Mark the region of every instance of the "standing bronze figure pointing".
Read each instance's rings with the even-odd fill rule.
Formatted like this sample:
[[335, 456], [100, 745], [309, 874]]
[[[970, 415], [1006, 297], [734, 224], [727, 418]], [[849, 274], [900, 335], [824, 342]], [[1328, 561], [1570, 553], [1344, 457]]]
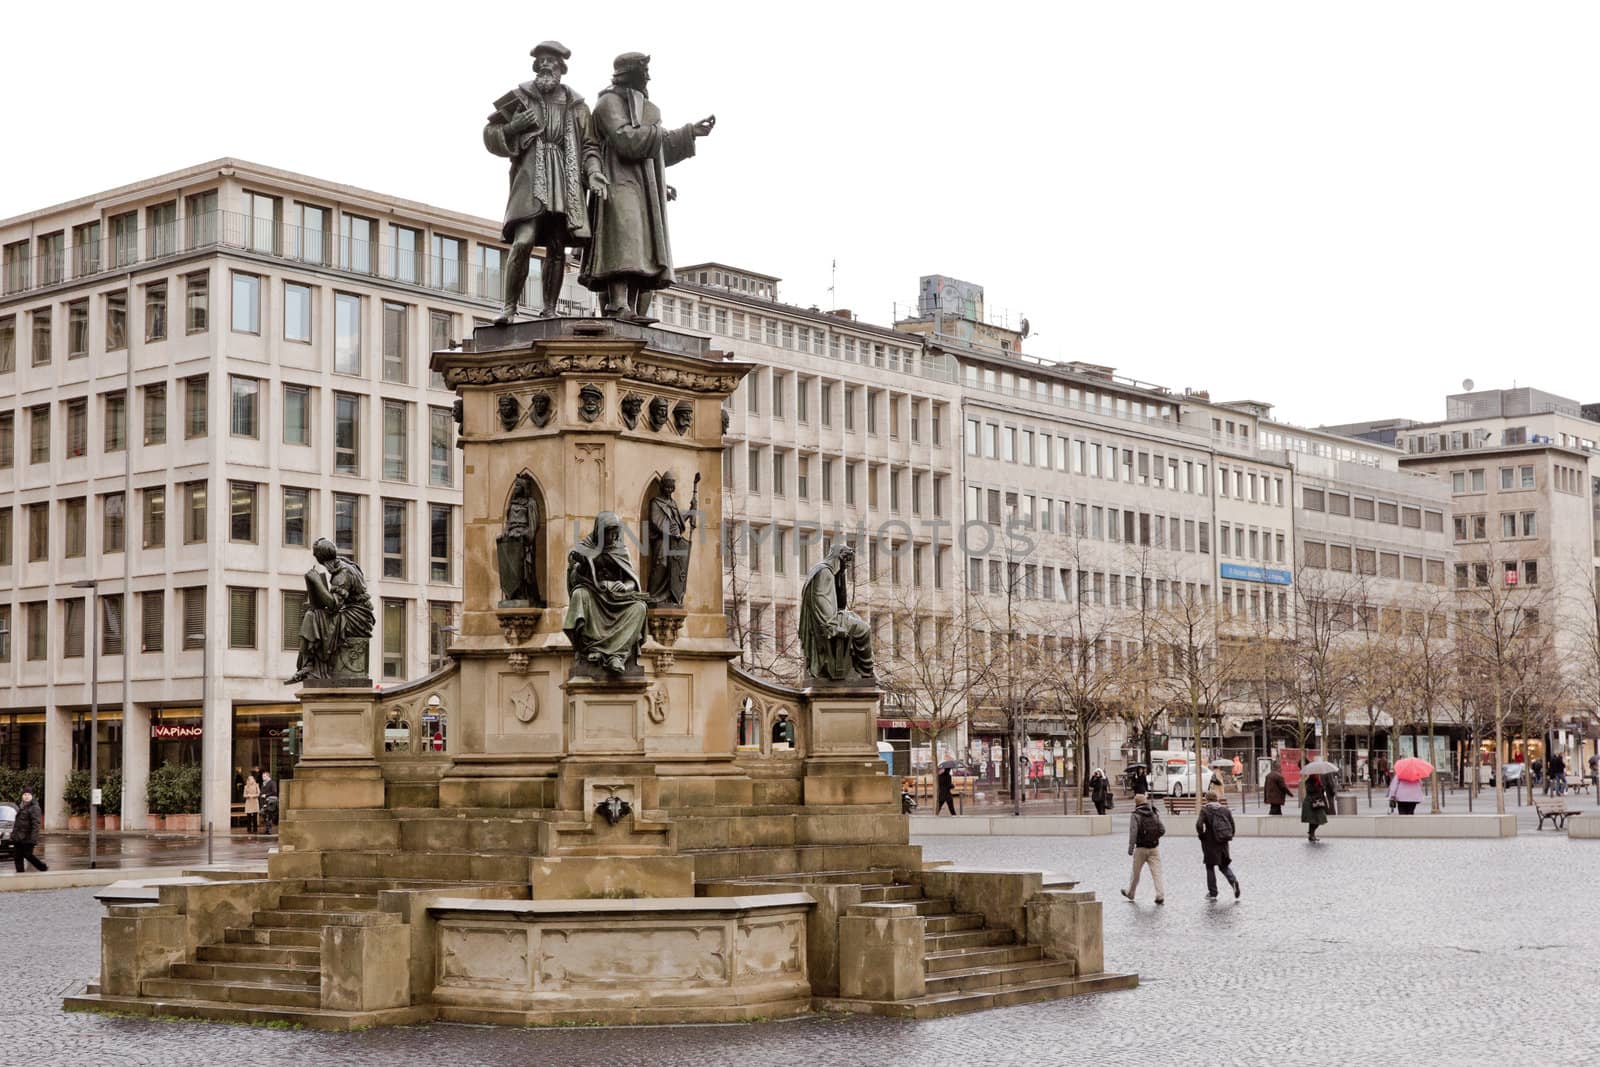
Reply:
[[603, 199], [607, 186], [589, 109], [581, 96], [561, 83], [571, 52], [557, 41], [545, 41], [533, 49], [535, 79], [521, 84], [497, 100], [482, 135], [489, 152], [511, 159], [510, 190], [501, 234], [511, 245], [504, 278], [503, 311], [496, 321], [502, 324], [513, 319], [526, 280], [532, 251], [536, 245], [544, 249], [541, 317], [556, 317], [569, 247], [585, 247], [591, 236], [584, 200], [586, 190]]

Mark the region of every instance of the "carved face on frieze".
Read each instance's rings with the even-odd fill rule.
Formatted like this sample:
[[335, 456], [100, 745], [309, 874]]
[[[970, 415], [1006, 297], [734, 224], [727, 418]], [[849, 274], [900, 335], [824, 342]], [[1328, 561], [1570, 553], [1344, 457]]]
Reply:
[[600, 387], [592, 384], [581, 387], [579, 394], [579, 415], [585, 422], [595, 422], [600, 416], [603, 409], [604, 394]]
[[629, 394], [621, 400], [620, 408], [623, 422], [628, 429], [635, 429], [643, 406], [643, 398], [636, 394]]
[[687, 435], [692, 426], [694, 410], [692, 402], [684, 400], [674, 406], [672, 412], [672, 419], [675, 430], [681, 435]]
[[515, 428], [521, 413], [519, 400], [513, 394], [501, 394], [497, 402], [499, 419], [504, 430], [509, 431]]
[[530, 402], [530, 420], [537, 428], [542, 428], [550, 422], [553, 406], [551, 396], [543, 391], [533, 395]]
[[651, 399], [648, 410], [649, 429], [658, 431], [666, 425], [669, 414], [669, 405], [666, 398], [657, 396]]

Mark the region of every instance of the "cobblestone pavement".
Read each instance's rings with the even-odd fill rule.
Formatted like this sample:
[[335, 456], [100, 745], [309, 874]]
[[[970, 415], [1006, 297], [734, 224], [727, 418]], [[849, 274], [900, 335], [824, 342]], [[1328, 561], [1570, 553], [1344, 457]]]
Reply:
[[925, 1022], [827, 1017], [741, 1026], [597, 1030], [513, 1030], [440, 1025], [342, 1035], [72, 1014], [58, 1010], [62, 991], [97, 970], [97, 908], [89, 889], [0, 894], [5, 1010], [0, 1011], [0, 1064], [304, 1063], [383, 1064], [739, 1065], [968, 1064], [1172, 1067], [1191, 1064], [1537, 1064], [1542, 1067], [1593, 1062], [1600, 1000], [1599, 844], [1552, 834], [1491, 841], [1241, 840], [1233, 849], [1243, 900], [1206, 901], [1198, 846], [1182, 820], [1168, 820], [1166, 906], [1156, 909], [1147, 883], [1136, 906], [1116, 893], [1127, 875], [1126, 834], [1098, 838], [928, 839], [925, 855], [985, 866], [1038, 867], [1069, 872], [1104, 899], [1108, 967], [1139, 971], [1140, 989]]

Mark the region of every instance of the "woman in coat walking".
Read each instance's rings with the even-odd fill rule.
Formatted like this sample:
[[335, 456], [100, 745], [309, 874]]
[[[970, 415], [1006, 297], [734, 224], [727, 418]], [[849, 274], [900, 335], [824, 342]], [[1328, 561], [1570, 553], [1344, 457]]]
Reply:
[[1289, 793], [1285, 778], [1275, 760], [1263, 783], [1264, 802], [1269, 806], [1269, 815], [1282, 815], [1282, 805], [1288, 802]]
[[1303, 780], [1301, 788], [1301, 822], [1308, 824], [1308, 842], [1317, 843], [1316, 833], [1317, 829], [1328, 822], [1328, 805], [1327, 788], [1321, 775], [1309, 775]]
[[1231, 868], [1230, 843], [1234, 835], [1234, 822], [1230, 811], [1221, 801], [1221, 793], [1213, 789], [1205, 794], [1206, 802], [1197, 821], [1197, 834], [1200, 840], [1206, 872], [1208, 897], [1214, 900], [1218, 895], [1216, 873], [1219, 868], [1232, 889], [1236, 900], [1240, 895], [1240, 883]]
[[259, 784], [253, 773], [245, 779], [243, 791], [243, 801], [247, 833], [256, 834], [261, 792]]
[[1105, 814], [1111, 802], [1111, 788], [1110, 783], [1102, 768], [1094, 768], [1089, 783], [1090, 795], [1097, 814]]
[[1388, 790], [1388, 797], [1402, 815], [1414, 815], [1418, 802], [1423, 799], [1423, 789], [1420, 781], [1406, 781], [1395, 775], [1391, 780]]

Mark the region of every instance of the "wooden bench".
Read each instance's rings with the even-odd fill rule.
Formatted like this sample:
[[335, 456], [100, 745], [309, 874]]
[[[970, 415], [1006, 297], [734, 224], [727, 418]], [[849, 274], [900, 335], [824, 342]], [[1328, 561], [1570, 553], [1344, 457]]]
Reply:
[[1550, 798], [1535, 798], [1534, 804], [1538, 820], [1537, 830], [1542, 830], [1545, 821], [1550, 820], [1556, 829], [1564, 829], [1567, 818], [1581, 813], [1581, 809], [1569, 808], [1562, 797], [1552, 797]]
[[[1191, 795], [1184, 796], [1168, 796], [1164, 798], [1166, 809], [1170, 815], [1195, 813], [1202, 798]], [[1224, 796], [1219, 802], [1227, 807], [1227, 800]]]

